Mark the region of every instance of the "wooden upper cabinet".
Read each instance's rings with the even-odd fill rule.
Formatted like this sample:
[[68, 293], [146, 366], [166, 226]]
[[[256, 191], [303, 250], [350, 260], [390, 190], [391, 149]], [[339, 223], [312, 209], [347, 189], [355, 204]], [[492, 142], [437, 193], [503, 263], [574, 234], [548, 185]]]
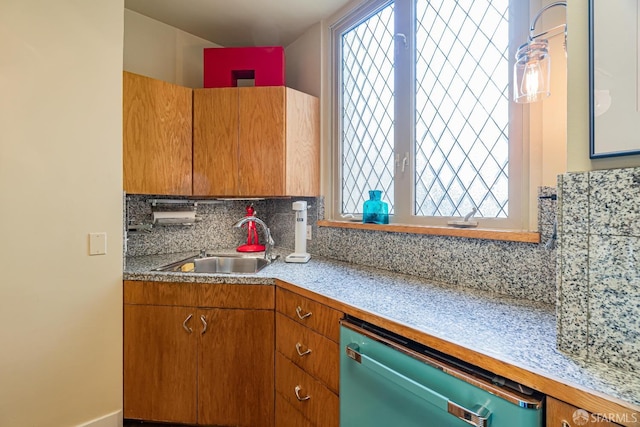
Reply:
[[124, 71], [123, 78], [123, 159], [124, 189], [126, 193], [139, 194], [192, 195], [192, 89]]
[[238, 136], [239, 128], [238, 105], [238, 88], [221, 88], [216, 90], [204, 89], [198, 89], [194, 90], [193, 104], [194, 108], [193, 151], [193, 191], [195, 195], [209, 195], [234, 196], [238, 194]]
[[286, 95], [286, 115], [287, 119], [286, 136], [286, 183], [287, 195], [296, 196], [320, 196], [320, 112], [319, 99], [301, 92], [287, 88]]
[[317, 98], [285, 87], [244, 87], [236, 88], [194, 89], [194, 138], [193, 142], [194, 162], [194, 195], [229, 196], [312, 196], [319, 195], [320, 140], [319, 135], [319, 102]]
[[245, 194], [259, 196], [288, 195], [285, 186], [286, 161], [285, 142], [285, 116], [286, 100], [284, 87], [239, 88], [239, 112], [240, 122], [239, 145], [239, 187]]

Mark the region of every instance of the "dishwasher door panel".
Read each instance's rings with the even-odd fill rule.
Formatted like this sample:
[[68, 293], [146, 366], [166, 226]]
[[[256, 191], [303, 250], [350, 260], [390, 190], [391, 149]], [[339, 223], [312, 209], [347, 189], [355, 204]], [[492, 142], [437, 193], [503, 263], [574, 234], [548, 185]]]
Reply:
[[520, 405], [501, 398], [405, 353], [359, 333], [342, 325], [341, 330], [340, 409], [341, 427], [375, 427], [379, 426], [424, 427], [467, 427], [471, 425], [497, 427], [542, 427], [542, 410], [540, 406], [530, 408], [528, 403]]

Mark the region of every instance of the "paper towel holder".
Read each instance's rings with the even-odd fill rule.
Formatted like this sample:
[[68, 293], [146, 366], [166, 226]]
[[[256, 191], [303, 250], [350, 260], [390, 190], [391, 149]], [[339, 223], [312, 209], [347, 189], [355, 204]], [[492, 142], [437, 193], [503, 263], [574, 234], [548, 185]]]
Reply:
[[[154, 200], [152, 203], [152, 208], [151, 217], [153, 226], [191, 226], [200, 219], [196, 214], [197, 210], [197, 202], [186, 200]], [[171, 206], [156, 209], [158, 204], [166, 204]]]

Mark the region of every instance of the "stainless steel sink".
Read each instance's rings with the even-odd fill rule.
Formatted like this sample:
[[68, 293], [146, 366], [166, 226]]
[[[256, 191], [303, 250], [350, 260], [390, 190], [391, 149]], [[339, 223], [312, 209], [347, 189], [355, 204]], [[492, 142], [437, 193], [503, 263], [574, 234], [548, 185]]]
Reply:
[[214, 255], [216, 256], [196, 257], [192, 257], [176, 262], [154, 269], [154, 271], [180, 272], [191, 273], [255, 273], [261, 270], [268, 264], [267, 260], [263, 258], [249, 257], [237, 255]]

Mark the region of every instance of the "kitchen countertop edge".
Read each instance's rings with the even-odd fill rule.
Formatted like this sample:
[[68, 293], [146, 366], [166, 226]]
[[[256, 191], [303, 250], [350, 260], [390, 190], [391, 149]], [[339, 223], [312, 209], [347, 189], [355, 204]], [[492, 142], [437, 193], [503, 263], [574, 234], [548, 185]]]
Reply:
[[[545, 388], [565, 385], [587, 394], [567, 403], [589, 410], [590, 395], [604, 399], [620, 409], [635, 411], [640, 419], [640, 373], [623, 371], [605, 364], [585, 361], [558, 351], [555, 346], [555, 308], [547, 304], [522, 300], [473, 289], [440, 284], [412, 276], [323, 258], [315, 257], [307, 264], [287, 264], [280, 259], [256, 274], [221, 274], [173, 273], [153, 271], [157, 267], [185, 258], [193, 253], [126, 257], [123, 280], [201, 283], [216, 283], [265, 285], [286, 284], [294, 291], [300, 290], [341, 311], [378, 318], [397, 332], [413, 331], [427, 340], [426, 344], [445, 346], [449, 351], [470, 353], [478, 366], [494, 361], [517, 375], [513, 379], [531, 387], [538, 384], [526, 384], [531, 375], [541, 378]], [[565, 390], [553, 391], [540, 389], [544, 393], [566, 401]], [[475, 328], [470, 337], [468, 328]], [[629, 425], [640, 425], [636, 420]]]

